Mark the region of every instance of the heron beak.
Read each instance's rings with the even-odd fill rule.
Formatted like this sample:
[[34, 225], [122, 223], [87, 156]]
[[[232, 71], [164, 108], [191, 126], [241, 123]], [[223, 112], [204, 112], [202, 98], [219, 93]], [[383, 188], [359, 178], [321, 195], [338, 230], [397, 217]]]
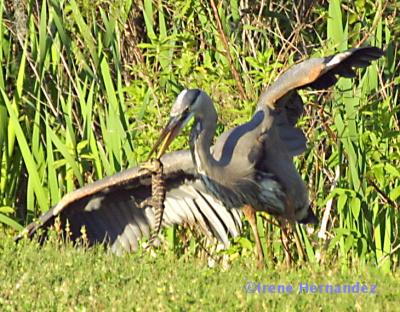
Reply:
[[162, 131], [161, 135], [160, 136], [154, 145], [152, 149], [149, 154], [148, 159], [149, 160], [156, 150], [159, 148], [158, 154], [157, 154], [156, 158], [159, 159], [165, 152], [171, 143], [179, 133], [181, 129], [184, 125], [184, 122], [182, 122], [181, 118], [177, 117], [171, 117], [168, 123]]

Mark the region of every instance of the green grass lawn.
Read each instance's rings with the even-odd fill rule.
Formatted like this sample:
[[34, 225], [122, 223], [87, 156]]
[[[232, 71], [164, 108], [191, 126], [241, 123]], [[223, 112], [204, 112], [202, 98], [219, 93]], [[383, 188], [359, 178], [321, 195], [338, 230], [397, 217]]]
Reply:
[[[87, 310], [136, 310], [140, 311], [155, 310], [159, 311], [168, 310], [255, 310], [304, 311], [304, 309], [333, 311], [339, 309], [343, 311], [365, 310], [374, 311], [400, 311], [399, 302], [400, 283], [398, 275], [384, 275], [375, 268], [361, 265], [348, 271], [341, 271], [339, 267], [321, 267], [307, 264], [291, 269], [279, 268], [257, 269], [253, 257], [239, 258], [231, 262], [229, 269], [219, 264], [213, 268], [208, 267], [207, 262], [188, 254], [178, 258], [171, 252], [161, 252], [155, 256], [148, 253], [128, 255], [121, 257], [117, 257], [100, 248], [85, 250], [48, 242], [43, 248], [32, 242], [24, 242], [16, 246], [10, 238], [3, 237], [0, 242], [0, 311]], [[359, 293], [325, 293], [325, 287], [320, 294], [319, 285], [332, 285], [334, 291], [337, 286], [350, 285], [355, 290], [358, 282]], [[287, 290], [293, 289], [291, 293], [277, 292], [279, 284]], [[362, 284], [368, 287], [368, 293], [361, 293], [362, 288]], [[376, 285], [375, 294], [370, 293], [372, 285]], [[303, 292], [299, 293], [299, 286], [303, 284]], [[306, 286], [309, 292], [305, 293]]]

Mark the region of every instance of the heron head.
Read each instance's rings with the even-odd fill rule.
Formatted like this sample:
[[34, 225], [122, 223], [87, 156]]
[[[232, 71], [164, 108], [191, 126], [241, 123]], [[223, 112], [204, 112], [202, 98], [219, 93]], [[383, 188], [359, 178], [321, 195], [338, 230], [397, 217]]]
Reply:
[[201, 90], [197, 89], [184, 89], [178, 96], [172, 107], [169, 121], [162, 131], [160, 136], [153, 147], [149, 155], [149, 159], [159, 147], [157, 158], [160, 158], [164, 154], [168, 147], [174, 139], [181, 131], [184, 126], [189, 122], [192, 117], [199, 115], [203, 111], [204, 103], [212, 103], [211, 100], [207, 94]]

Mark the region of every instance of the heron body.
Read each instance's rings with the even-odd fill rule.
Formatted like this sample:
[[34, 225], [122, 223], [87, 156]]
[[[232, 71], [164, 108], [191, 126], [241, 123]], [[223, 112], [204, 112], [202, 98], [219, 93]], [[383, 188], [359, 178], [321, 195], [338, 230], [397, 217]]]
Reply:
[[230, 208], [240, 208], [245, 205], [249, 205], [259, 211], [266, 211], [271, 214], [284, 216], [288, 219], [303, 221], [307, 216], [309, 205], [306, 187], [295, 168], [286, 148], [279, 137], [279, 128], [274, 116], [276, 112], [267, 107], [256, 112], [250, 121], [229, 131], [218, 138], [212, 152], [210, 148], [215, 131], [216, 119], [216, 113], [210, 98], [204, 92], [197, 90], [183, 90], [184, 97], [193, 97], [190, 93], [195, 93], [201, 103], [200, 109], [208, 112], [207, 118], [202, 117], [205, 115], [202, 111], [195, 120], [190, 137], [192, 157], [202, 181], [212, 194]]
[[303, 103], [296, 90], [308, 87], [316, 89], [324, 89], [334, 84], [337, 80], [337, 76], [355, 77], [354, 67], [367, 67], [370, 62], [382, 56], [382, 51], [374, 46], [349, 50], [332, 56], [307, 60], [294, 66], [282, 75], [262, 93], [254, 115], [250, 121], [234, 128], [220, 136], [212, 148], [217, 120], [217, 115], [211, 99], [206, 93], [198, 89], [184, 90], [179, 94], [171, 110], [171, 118], [152, 151], [161, 146], [157, 156], [161, 156], [186, 123], [193, 117], [195, 119], [189, 140], [193, 161], [200, 177], [208, 191], [230, 208], [239, 208], [247, 204], [255, 209], [283, 217], [291, 221], [306, 222], [316, 222], [316, 218], [310, 208], [307, 188], [296, 169], [292, 158], [305, 150], [305, 135], [295, 125], [303, 110]]
[[[281, 146], [278, 134], [275, 130], [274, 121], [263, 125], [263, 121], [267, 119], [265, 114], [270, 114], [270, 110], [257, 112], [249, 122], [239, 126], [222, 135], [216, 142], [212, 153], [210, 149], [216, 126], [216, 113], [210, 97], [201, 90], [184, 90], [180, 99], [185, 102], [185, 97], [192, 98], [197, 95], [197, 101], [201, 102], [201, 109], [207, 112], [207, 118], [203, 112], [199, 113], [194, 123], [190, 137], [192, 157], [200, 177], [209, 191], [229, 208], [239, 208], [247, 204], [260, 211], [266, 211], [272, 214], [285, 214], [285, 205], [286, 198], [284, 186], [280, 182], [278, 175], [281, 171], [275, 169], [281, 165], [286, 167], [285, 177], [291, 176], [291, 180], [288, 184], [293, 185], [300, 194], [304, 194], [306, 187], [288, 157], [285, 157], [287, 153]], [[307, 196], [300, 199], [296, 198], [292, 200], [300, 200], [299, 204], [296, 203], [300, 210], [309, 206]], [[264, 149], [265, 142], [275, 147], [271, 154], [268, 149]]]

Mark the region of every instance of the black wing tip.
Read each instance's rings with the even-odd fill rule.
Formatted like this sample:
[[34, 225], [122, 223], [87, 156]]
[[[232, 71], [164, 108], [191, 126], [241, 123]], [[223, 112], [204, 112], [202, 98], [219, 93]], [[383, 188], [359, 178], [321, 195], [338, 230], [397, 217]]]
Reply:
[[374, 46], [362, 46], [364, 47], [360, 47], [356, 49], [361, 50], [375, 53], [381, 55], [381, 56], [384, 55], [384, 50], [378, 47]]
[[369, 59], [374, 60], [378, 59], [383, 56], [384, 56], [385, 52], [383, 49], [373, 46], [366, 46], [362, 47], [354, 49], [355, 54], [356, 53], [360, 53], [363, 55], [368, 56]]
[[37, 219], [28, 224], [14, 239], [14, 242], [17, 243], [21, 240], [25, 238], [27, 238], [32, 239], [32, 238], [40, 228], [45, 228], [49, 222], [55, 218], [53, 217], [55, 217], [53, 213], [54, 207], [53, 208], [44, 213]]
[[325, 57], [324, 62], [326, 64], [327, 64], [336, 56], [341, 54], [344, 55], [340, 62], [342, 62], [350, 58], [366, 57], [366, 60], [372, 61], [373, 60], [379, 59], [380, 57], [384, 56], [385, 52], [383, 49], [373, 46], [365, 46], [361, 47], [349, 49], [345, 51], [339, 52], [329, 56]]

